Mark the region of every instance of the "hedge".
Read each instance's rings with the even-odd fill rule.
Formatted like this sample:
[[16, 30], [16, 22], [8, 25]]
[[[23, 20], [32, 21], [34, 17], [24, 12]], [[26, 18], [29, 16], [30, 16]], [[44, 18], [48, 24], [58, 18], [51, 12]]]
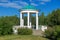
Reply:
[[31, 35], [32, 33], [32, 29], [26, 28], [19, 28], [18, 30], [18, 34], [21, 35]]

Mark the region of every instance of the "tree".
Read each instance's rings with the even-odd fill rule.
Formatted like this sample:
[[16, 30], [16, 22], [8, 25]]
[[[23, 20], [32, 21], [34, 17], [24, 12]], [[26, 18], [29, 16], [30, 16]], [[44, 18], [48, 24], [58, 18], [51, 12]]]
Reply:
[[51, 26], [56, 25], [60, 25], [60, 10], [58, 9], [53, 11], [52, 12], [49, 18], [48, 16], [49, 19], [49, 21], [48, 25], [53, 25]]
[[24, 19], [24, 25], [27, 25], [27, 16], [25, 16]]
[[31, 16], [31, 20], [33, 26], [34, 24], [35, 26], [36, 22], [35, 16]]
[[39, 25], [45, 25], [45, 17], [43, 11], [42, 13], [39, 17]]
[[0, 17], [0, 35], [6, 35], [14, 33], [13, 32], [12, 28], [14, 25], [18, 25], [19, 24], [19, 20], [17, 16], [7, 16], [3, 17]]
[[45, 36], [46, 34], [46, 37], [52, 40], [60, 40], [60, 9], [56, 9], [58, 10], [51, 11], [53, 12], [47, 16], [47, 23], [49, 26], [53, 26], [51, 28], [47, 30]]

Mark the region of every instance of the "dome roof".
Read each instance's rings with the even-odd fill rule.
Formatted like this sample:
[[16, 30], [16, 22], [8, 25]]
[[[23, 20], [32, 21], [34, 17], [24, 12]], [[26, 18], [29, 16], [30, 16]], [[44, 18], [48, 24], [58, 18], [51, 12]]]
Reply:
[[30, 5], [24, 7], [20, 10], [37, 10], [34, 6]]

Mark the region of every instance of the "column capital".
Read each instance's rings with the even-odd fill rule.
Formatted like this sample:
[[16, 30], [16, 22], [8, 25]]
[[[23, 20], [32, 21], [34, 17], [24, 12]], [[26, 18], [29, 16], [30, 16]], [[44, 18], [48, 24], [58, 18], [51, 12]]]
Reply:
[[40, 12], [36, 12], [36, 14], [38, 13]]
[[31, 12], [26, 12], [29, 14]]
[[22, 13], [21, 11], [20, 13]]

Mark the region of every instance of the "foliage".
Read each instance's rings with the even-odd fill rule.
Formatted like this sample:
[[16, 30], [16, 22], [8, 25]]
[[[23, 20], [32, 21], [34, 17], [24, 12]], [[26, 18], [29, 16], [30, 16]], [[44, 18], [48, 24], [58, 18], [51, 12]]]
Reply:
[[24, 25], [27, 25], [27, 16], [24, 16], [23, 20], [24, 18]]
[[60, 25], [60, 9], [56, 9], [58, 10], [51, 11], [53, 12], [47, 16], [48, 24], [49, 25], [53, 26], [56, 25]]
[[32, 21], [32, 25], [35, 25], [36, 23], [36, 18], [33, 16], [31, 16], [31, 20], [29, 21]]
[[45, 17], [43, 11], [42, 13], [39, 17], [39, 25], [45, 25]]
[[32, 33], [32, 29], [24, 28], [19, 28], [18, 30], [18, 34], [23, 35], [31, 35]]
[[57, 38], [57, 40], [60, 40], [60, 38]]
[[53, 28], [49, 27], [45, 32], [45, 37], [49, 39], [53, 40], [53, 36], [54, 38], [53, 33], [54, 33]]
[[56, 39], [60, 38], [60, 25], [57, 25], [55, 26], [51, 28], [51, 27], [47, 29], [49, 30], [46, 30], [45, 34], [46, 38], [48, 38], [52, 40], [58, 40]]
[[18, 20], [16, 16], [12, 16], [8, 17], [10, 16], [6, 16], [4, 17], [0, 17], [0, 35], [5, 35], [12, 34], [13, 31], [12, 28], [13, 25], [17, 25], [18, 21]]

